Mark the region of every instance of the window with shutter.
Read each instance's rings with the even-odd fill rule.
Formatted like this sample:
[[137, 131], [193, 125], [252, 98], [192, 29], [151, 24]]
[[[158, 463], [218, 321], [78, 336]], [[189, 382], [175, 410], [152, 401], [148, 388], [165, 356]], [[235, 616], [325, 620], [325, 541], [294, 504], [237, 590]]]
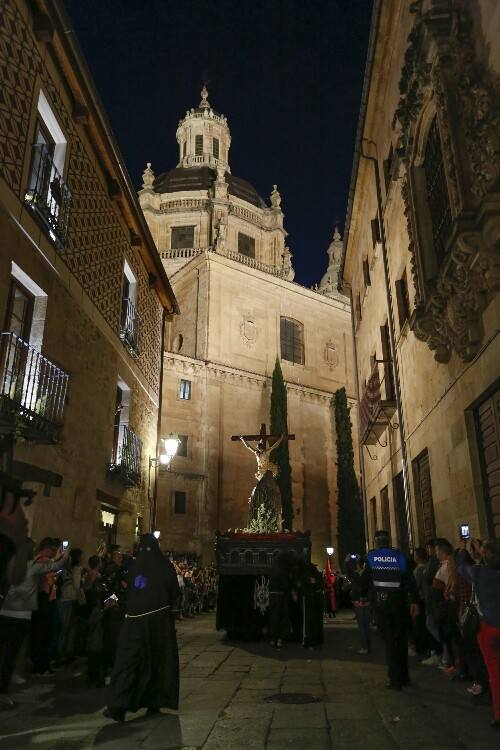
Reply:
[[219, 159], [219, 150], [220, 152], [219, 145], [219, 139], [217, 138], [213, 138], [213, 154], [214, 158]]
[[393, 366], [391, 351], [389, 327], [387, 322], [385, 325], [380, 327], [381, 335], [382, 358], [384, 362], [384, 375], [385, 395], [386, 401], [393, 401], [395, 398], [395, 390]]
[[242, 233], [238, 233], [238, 252], [243, 255], [247, 257], [255, 259], [255, 238], [246, 235]]
[[379, 221], [378, 216], [371, 220], [371, 224], [372, 240], [373, 248], [379, 242], [381, 242]]
[[203, 135], [196, 135], [195, 138], [195, 155], [198, 156], [202, 156], [203, 154]]
[[174, 491], [174, 514], [186, 514], [187, 498], [186, 492], [182, 491]]
[[193, 248], [194, 244], [194, 234], [195, 226], [178, 226], [171, 228], [171, 249]]
[[281, 359], [298, 364], [304, 364], [303, 326], [301, 323], [295, 320], [286, 318], [281, 318], [280, 323], [280, 339]]
[[179, 442], [177, 451], [176, 456], [181, 457], [187, 457], [188, 453], [188, 435], [178, 435]]
[[356, 294], [356, 315], [358, 323], [362, 320], [361, 301], [360, 294]]
[[367, 287], [371, 285], [371, 281], [369, 265], [368, 259], [364, 259], [362, 264], [363, 270], [363, 275], [365, 287]]
[[429, 458], [427, 448], [413, 460], [412, 465], [416, 498], [417, 516], [419, 525], [420, 539], [421, 543], [436, 537], [436, 529], [431, 480]]
[[371, 513], [372, 538], [377, 530], [378, 519], [377, 516], [377, 512], [376, 497], [372, 497], [369, 502]]
[[393, 490], [395, 517], [396, 521], [398, 538], [398, 544], [400, 549], [407, 554], [409, 553], [409, 533], [406, 512], [403, 473], [401, 472], [393, 479]]
[[392, 165], [394, 156], [392, 143], [389, 150], [388, 157], [384, 160], [383, 165], [383, 169], [385, 185], [386, 193], [388, 192], [389, 187], [391, 179]]
[[382, 530], [386, 531], [389, 535], [389, 539], [391, 539], [391, 527], [390, 512], [389, 499], [388, 488], [386, 485], [380, 492], [381, 505], [382, 525]]
[[477, 438], [482, 473], [484, 497], [489, 531], [492, 538], [500, 538], [500, 389], [496, 389], [492, 396], [483, 402], [475, 411]]
[[410, 313], [410, 305], [408, 288], [406, 270], [405, 270], [401, 278], [395, 282], [397, 305], [400, 328], [401, 330], [409, 317]]

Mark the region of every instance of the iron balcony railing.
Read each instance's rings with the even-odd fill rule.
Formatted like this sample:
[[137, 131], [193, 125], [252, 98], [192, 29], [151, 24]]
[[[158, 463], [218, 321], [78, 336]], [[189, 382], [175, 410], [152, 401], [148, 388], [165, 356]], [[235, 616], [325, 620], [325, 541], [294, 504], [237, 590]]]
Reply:
[[[397, 407], [394, 398], [391, 370], [392, 366], [392, 361], [376, 361], [367, 382], [360, 404], [360, 419], [359, 432], [361, 443], [367, 445], [381, 444], [380, 439], [382, 434], [389, 425]], [[383, 365], [384, 376], [380, 379], [379, 364]]]
[[59, 247], [64, 246], [67, 235], [71, 194], [62, 176], [55, 165], [53, 155], [45, 144], [33, 144], [32, 149], [32, 155], [29, 186], [25, 193], [25, 202], [34, 212], [46, 227], [51, 237]]
[[120, 337], [133, 356], [138, 356], [140, 352], [141, 326], [141, 318], [134, 304], [129, 298], [122, 299], [122, 309]]
[[118, 428], [118, 438], [114, 447], [112, 459], [109, 469], [111, 476], [116, 477], [128, 485], [139, 485], [141, 477], [142, 442], [127, 424], [120, 424]]
[[20, 431], [29, 439], [57, 442], [62, 422], [69, 377], [67, 373], [52, 363], [36, 349], [11, 332], [2, 332], [0, 342], [0, 393], [1, 405], [0, 409], [2, 417], [8, 421], [19, 422]]

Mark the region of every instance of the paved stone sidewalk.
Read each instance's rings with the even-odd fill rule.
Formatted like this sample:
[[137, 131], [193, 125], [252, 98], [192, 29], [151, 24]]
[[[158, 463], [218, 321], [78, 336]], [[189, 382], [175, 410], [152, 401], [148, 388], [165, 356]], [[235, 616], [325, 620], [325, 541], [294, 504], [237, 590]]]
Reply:
[[[313, 750], [441, 750], [455, 748], [470, 750], [493, 750], [499, 734], [489, 728], [490, 708], [471, 705], [463, 684], [452, 683], [438, 670], [416, 666], [412, 671], [415, 685], [398, 694], [384, 689], [385, 675], [380, 642], [376, 642], [374, 655], [368, 658], [357, 655], [358, 641], [351, 614], [347, 612], [326, 628], [326, 642], [321, 652], [304, 651], [295, 645], [279, 653], [264, 644], [228, 644], [214, 629], [214, 617], [207, 615], [180, 624], [178, 630], [182, 668], [181, 683], [181, 709], [178, 715], [165, 715], [148, 720], [141, 712], [120, 726], [101, 717], [106, 691], [86, 688], [84, 675], [61, 673], [54, 678], [39, 679], [18, 692], [19, 710], [0, 713], [0, 748], [33, 748], [37, 750], [83, 750], [89, 748], [108, 750], [282, 750], [290, 748]], [[305, 705], [289, 705], [266, 701], [271, 695], [297, 692], [310, 694], [319, 701]]]

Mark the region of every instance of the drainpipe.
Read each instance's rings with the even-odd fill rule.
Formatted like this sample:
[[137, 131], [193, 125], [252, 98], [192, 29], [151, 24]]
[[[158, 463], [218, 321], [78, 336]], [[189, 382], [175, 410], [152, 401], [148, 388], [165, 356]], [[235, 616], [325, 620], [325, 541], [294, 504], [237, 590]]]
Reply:
[[[406, 518], [410, 550], [414, 549], [414, 537], [412, 516], [407, 451], [400, 383], [399, 368], [396, 346], [395, 330], [387, 248], [383, 215], [381, 186], [379, 162], [376, 157], [366, 155], [363, 151], [363, 143], [361, 145], [360, 155], [373, 163], [376, 187], [377, 204], [384, 272], [389, 329], [390, 344], [394, 375], [396, 396], [397, 417], [399, 426], [403, 471], [403, 481]], [[367, 142], [377, 146], [374, 142], [364, 138], [363, 142]]]
[[[358, 438], [359, 438], [360, 412], [361, 398], [360, 393], [358, 369], [358, 363], [354, 316], [354, 306], [352, 288], [349, 288], [350, 301], [351, 307], [351, 319], [354, 365], [356, 393], [357, 398], [358, 426]], [[360, 440], [358, 439], [358, 447], [360, 467], [361, 477], [361, 489], [364, 512], [365, 542], [368, 550], [369, 542], [368, 513], [365, 476], [364, 459], [363, 445]]]

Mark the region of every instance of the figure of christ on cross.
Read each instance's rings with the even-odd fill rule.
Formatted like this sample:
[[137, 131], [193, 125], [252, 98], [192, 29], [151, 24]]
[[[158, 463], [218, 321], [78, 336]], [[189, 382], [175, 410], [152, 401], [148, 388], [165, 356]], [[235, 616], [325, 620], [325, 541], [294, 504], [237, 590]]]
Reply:
[[[255, 476], [258, 481], [262, 479], [267, 471], [271, 471], [275, 478], [277, 474], [277, 468], [270, 458], [271, 453], [280, 445], [283, 440], [295, 440], [295, 434], [268, 435], [265, 423], [262, 423], [259, 435], [238, 435], [230, 437], [232, 441], [236, 441], [240, 440], [245, 446], [249, 450], [255, 455], [257, 463], [257, 472]], [[257, 445], [255, 449], [248, 442], [254, 442], [257, 441]], [[267, 443], [273, 441], [268, 448]]]

